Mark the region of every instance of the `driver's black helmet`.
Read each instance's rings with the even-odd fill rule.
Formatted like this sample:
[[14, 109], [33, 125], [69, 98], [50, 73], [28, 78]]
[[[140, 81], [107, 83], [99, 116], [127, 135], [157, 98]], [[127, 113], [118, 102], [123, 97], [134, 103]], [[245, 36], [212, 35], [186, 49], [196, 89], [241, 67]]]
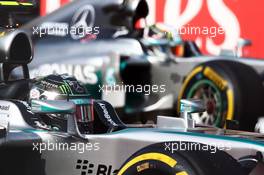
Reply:
[[[93, 106], [93, 102], [88, 93], [86, 88], [82, 85], [73, 77], [66, 74], [61, 75], [49, 75], [45, 77], [37, 79], [33, 84], [29, 96], [29, 102], [34, 99], [53, 100], [66, 100], [74, 102], [76, 105], [76, 113], [75, 115], [80, 128], [86, 132], [92, 132], [92, 126], [94, 119]], [[67, 119], [65, 115], [61, 114], [48, 114], [49, 120], [45, 122], [50, 127], [57, 127], [59, 130], [65, 128], [63, 125], [67, 125]]]

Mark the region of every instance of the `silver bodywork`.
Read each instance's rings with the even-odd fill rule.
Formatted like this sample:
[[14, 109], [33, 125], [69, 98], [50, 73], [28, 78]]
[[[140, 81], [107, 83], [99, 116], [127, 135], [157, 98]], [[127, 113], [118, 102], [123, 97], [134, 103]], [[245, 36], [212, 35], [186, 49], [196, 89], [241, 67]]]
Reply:
[[[68, 132], [57, 132], [47, 131], [35, 128], [27, 124], [24, 119], [29, 116], [23, 116], [14, 103], [6, 101], [0, 101], [0, 114], [8, 116], [8, 126], [6, 136], [0, 139], [0, 146], [4, 143], [10, 143], [15, 145], [22, 146], [26, 144], [32, 147], [32, 151], [40, 152], [42, 160], [45, 160], [44, 168], [47, 175], [64, 175], [81, 174], [82, 171], [80, 167], [85, 160], [93, 165], [89, 168], [93, 174], [98, 174], [99, 171], [106, 171], [110, 174], [116, 173], [123, 163], [134, 153], [154, 143], [159, 143], [163, 145], [165, 151], [178, 151], [179, 148], [172, 147], [168, 148], [165, 143], [172, 142], [179, 144], [182, 142], [195, 143], [200, 143], [213, 146], [210, 150], [213, 154], [215, 149], [213, 147], [220, 148], [236, 159], [250, 155], [254, 155], [258, 152], [264, 153], [264, 135], [235, 131], [231, 131], [213, 128], [194, 128], [186, 130], [180, 127], [171, 128], [167, 128], [163, 125], [159, 124], [153, 128], [129, 128], [114, 132], [102, 134], [90, 134], [79, 137]], [[260, 175], [263, 171], [263, 159], [258, 166], [259, 170], [255, 170], [253, 174]], [[178, 118], [170, 118], [177, 122]], [[1, 124], [4, 121], [1, 117]], [[70, 146], [75, 145], [75, 147]]]

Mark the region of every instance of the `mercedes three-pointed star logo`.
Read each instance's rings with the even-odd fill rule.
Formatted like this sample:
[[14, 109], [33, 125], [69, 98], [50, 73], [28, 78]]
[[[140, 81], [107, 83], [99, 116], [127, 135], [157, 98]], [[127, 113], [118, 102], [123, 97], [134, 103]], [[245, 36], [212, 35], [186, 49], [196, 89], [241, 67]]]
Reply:
[[86, 35], [86, 30], [90, 30], [89, 28], [93, 27], [95, 22], [95, 10], [93, 6], [89, 5], [85, 5], [77, 11], [74, 15], [72, 19], [71, 25], [71, 29], [74, 29], [75, 31], [76, 32], [71, 32], [71, 37], [76, 40], [78, 40], [84, 38]]

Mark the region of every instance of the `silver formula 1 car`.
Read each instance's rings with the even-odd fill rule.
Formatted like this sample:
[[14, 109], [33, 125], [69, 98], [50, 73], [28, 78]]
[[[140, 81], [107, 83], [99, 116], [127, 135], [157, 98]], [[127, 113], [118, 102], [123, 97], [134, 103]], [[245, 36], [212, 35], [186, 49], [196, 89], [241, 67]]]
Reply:
[[[41, 98], [32, 99], [28, 102], [16, 100], [25, 88], [30, 83], [27, 65], [32, 59], [32, 45], [27, 35], [17, 30], [0, 38], [0, 61], [3, 68], [2, 77], [0, 108], [0, 175], [11, 175], [15, 174], [28, 175], [110, 175], [114, 174], [121, 175], [157, 175], [161, 174], [170, 175], [231, 175], [235, 174], [246, 175], [262, 175], [264, 168], [264, 136], [260, 134], [243, 132], [198, 126], [190, 117], [190, 113], [200, 113], [205, 111], [204, 103], [196, 100], [182, 100], [180, 106], [181, 118], [158, 116], [157, 125], [125, 125], [119, 118], [114, 109], [108, 102], [100, 100], [93, 100], [89, 97], [80, 95], [76, 100], [69, 92], [64, 100]], [[10, 71], [21, 65], [24, 75], [20, 80], [9, 80]], [[66, 127], [60, 128], [45, 120], [51, 118], [66, 121]], [[72, 82], [66, 82], [70, 85], [80, 92], [80, 88]], [[30, 91], [32, 97], [38, 97], [37, 91]], [[45, 81], [45, 87], [56, 87]]]
[[[145, 19], [148, 13], [148, 7], [145, 0], [109, 0], [105, 1], [91, 0], [77, 0], [44, 17], [39, 18], [21, 27], [34, 37], [35, 49], [35, 58], [29, 66], [31, 78], [56, 73], [60, 74], [67, 73], [74, 76], [85, 84], [94, 98], [101, 99], [108, 101], [116, 108], [126, 122], [141, 120], [144, 123], [159, 112], [165, 112], [170, 115], [175, 115], [179, 113], [180, 99], [196, 98], [205, 100], [208, 109], [207, 112], [192, 115], [196, 123], [250, 131], [254, 131], [258, 117], [264, 115], [262, 104], [264, 99], [263, 80], [264, 65], [262, 61], [250, 58], [239, 58], [232, 56], [203, 56], [193, 42], [183, 41], [179, 37], [174, 37], [175, 43], [160, 38], [146, 37], [146, 33], [157, 37], [163, 32], [156, 34], [149, 25], [144, 28], [136, 28], [137, 22]], [[263, 124], [259, 122], [257, 130], [262, 130]]]

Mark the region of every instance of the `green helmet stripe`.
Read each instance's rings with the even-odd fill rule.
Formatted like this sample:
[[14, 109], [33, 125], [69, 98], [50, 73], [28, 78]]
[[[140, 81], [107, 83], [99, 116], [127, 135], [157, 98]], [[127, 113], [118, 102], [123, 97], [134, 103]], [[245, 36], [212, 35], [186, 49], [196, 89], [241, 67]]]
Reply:
[[66, 93], [69, 93], [69, 91], [66, 85], [64, 84], [63, 86], [65, 90]]
[[60, 88], [62, 92], [62, 93], [67, 94], [68, 94], [68, 90], [66, 86], [65, 85], [61, 85]]
[[67, 89], [64, 84], [63, 87], [65, 94], [67, 94]]
[[73, 94], [72, 90], [71, 89], [71, 88], [66, 81], [64, 81], [64, 85], [63, 85], [66, 90], [67, 93], [69, 93]]
[[61, 92], [64, 93], [65, 93], [63, 87], [64, 86], [59, 86]]
[[73, 94], [71, 88], [67, 83], [65, 86], [68, 90], [69, 93]]

